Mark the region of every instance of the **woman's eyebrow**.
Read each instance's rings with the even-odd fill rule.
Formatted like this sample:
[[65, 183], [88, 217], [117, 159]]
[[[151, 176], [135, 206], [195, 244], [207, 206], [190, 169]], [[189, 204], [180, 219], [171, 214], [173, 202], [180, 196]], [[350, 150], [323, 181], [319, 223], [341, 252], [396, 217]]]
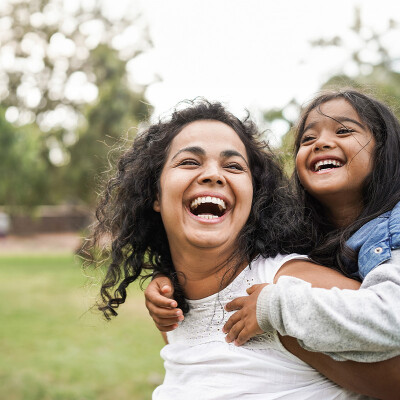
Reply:
[[[171, 160], [174, 160], [177, 156], [183, 152], [189, 152], [198, 155], [204, 156], [206, 153], [204, 149], [200, 147], [196, 146], [190, 146], [181, 149], [173, 156]], [[225, 150], [220, 153], [220, 157], [227, 158], [237, 156], [243, 159], [248, 167], [248, 163], [241, 153], [235, 150]]]
[[238, 152], [239, 151], [233, 150], [225, 150], [220, 153], [220, 156], [224, 158], [227, 158], [236, 156], [242, 158], [248, 167], [248, 162], [246, 160], [243, 156], [243, 155]]
[[204, 149], [200, 147], [196, 146], [191, 146], [180, 149], [174, 156], [173, 156], [171, 160], [174, 160], [177, 156], [183, 152], [189, 152], [193, 153], [197, 155], [204, 155], [206, 154]]

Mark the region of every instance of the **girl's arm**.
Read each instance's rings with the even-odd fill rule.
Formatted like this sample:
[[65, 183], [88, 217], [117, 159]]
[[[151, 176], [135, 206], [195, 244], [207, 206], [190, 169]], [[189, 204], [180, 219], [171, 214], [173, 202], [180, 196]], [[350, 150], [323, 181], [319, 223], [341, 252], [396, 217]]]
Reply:
[[168, 332], [178, 327], [178, 322], [184, 319], [182, 311], [177, 307], [177, 303], [173, 298], [173, 286], [170, 279], [162, 275], [158, 275], [150, 282], [145, 291], [145, 303], [150, 315], [153, 319], [156, 326], [161, 332]]
[[[280, 324], [287, 330], [293, 319], [297, 321], [295, 331], [291, 331], [291, 336], [302, 336], [306, 341], [310, 335], [310, 341], [324, 340], [328, 337], [327, 351], [330, 346], [348, 347], [347, 338], [342, 336], [341, 326], [345, 326], [355, 340], [365, 336], [363, 322], [371, 320], [376, 322], [382, 326], [387, 326], [378, 320], [385, 320], [385, 314], [372, 315], [363, 300], [357, 305], [351, 305], [349, 314], [349, 305], [345, 302], [338, 304], [333, 302], [330, 312], [326, 312], [324, 303], [330, 304], [329, 296], [319, 304], [319, 296], [311, 296], [314, 292], [331, 293], [336, 292], [340, 295], [346, 293], [358, 296], [368, 289], [363, 289], [359, 291], [334, 289], [330, 290], [316, 289], [320, 287], [327, 289], [331, 287], [351, 289], [356, 289], [360, 284], [349, 279], [337, 272], [308, 262], [297, 260], [292, 260], [283, 266], [277, 275], [278, 283], [270, 287], [279, 286], [280, 282], [292, 279], [306, 285], [310, 293], [301, 293], [299, 301], [299, 293], [285, 287], [285, 297], [291, 299], [289, 308], [285, 306], [279, 313]], [[350, 390], [363, 394], [383, 399], [400, 399], [400, 356], [386, 361], [371, 363], [362, 363], [351, 361], [339, 362], [324, 354], [307, 351], [301, 347], [296, 339], [284, 335], [281, 340], [284, 346], [292, 353], [312, 366], [337, 384]], [[400, 298], [395, 303], [393, 297], [385, 307], [389, 307], [389, 314], [394, 314], [395, 319], [400, 317], [396, 311], [400, 303]], [[367, 340], [360, 345], [367, 354], [373, 344]], [[247, 308], [247, 303], [242, 303], [240, 311], [248, 316], [252, 315]], [[397, 337], [400, 333], [399, 323], [394, 327], [389, 329], [396, 331]], [[369, 327], [373, 331], [385, 335], [376, 327]], [[330, 331], [335, 332], [337, 343], [330, 336]], [[370, 276], [370, 282], [376, 284], [379, 280]], [[250, 303], [251, 295], [245, 298], [240, 298]], [[321, 309], [326, 318], [320, 319]], [[300, 278], [311, 282], [307, 283], [296, 278]], [[397, 285], [397, 292], [400, 297], [399, 287]], [[256, 289], [253, 294], [261, 291]], [[312, 313], [309, 304], [313, 306]], [[390, 283], [396, 285], [397, 281]], [[397, 346], [392, 345], [392, 350]], [[362, 350], [357, 353], [362, 355]], [[250, 325], [244, 322], [244, 326]], [[290, 325], [289, 330], [294, 328]], [[254, 308], [254, 298], [252, 302]]]
[[[356, 289], [359, 283], [344, 277], [338, 272], [300, 260], [292, 261], [284, 265], [276, 276], [277, 282], [273, 285], [256, 285], [248, 291], [250, 296], [238, 298], [227, 305], [227, 311], [239, 309], [228, 321], [224, 328], [228, 334], [226, 339], [240, 345], [256, 334], [276, 329], [280, 334], [296, 337], [303, 348], [312, 351], [323, 352], [338, 360], [350, 360], [364, 362], [377, 362], [400, 355], [400, 258], [400, 250], [394, 250], [391, 262], [380, 265], [368, 274], [359, 291], [351, 290], [341, 290], [337, 288]], [[325, 290], [333, 286], [333, 290]]]
[[[298, 273], [296, 264], [284, 266], [279, 273], [281, 277], [276, 284], [262, 290], [257, 302], [257, 314], [261, 327], [266, 331], [272, 328], [277, 329], [280, 334], [296, 337], [303, 348], [313, 351], [323, 352], [338, 360], [350, 360], [364, 362], [377, 362], [400, 355], [400, 262], [395, 263], [400, 251], [394, 251], [391, 262], [380, 265], [368, 274], [358, 291], [337, 289], [344, 287], [338, 282], [331, 284], [336, 287], [331, 290], [317, 289], [330, 287], [313, 266], [308, 267], [309, 272], [303, 272], [300, 263]], [[307, 269], [306, 263], [303, 269]]]

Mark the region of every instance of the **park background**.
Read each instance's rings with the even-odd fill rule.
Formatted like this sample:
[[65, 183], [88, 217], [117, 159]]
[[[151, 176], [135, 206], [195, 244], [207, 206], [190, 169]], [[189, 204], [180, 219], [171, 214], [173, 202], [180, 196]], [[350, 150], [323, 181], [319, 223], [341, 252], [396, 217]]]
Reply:
[[221, 101], [235, 114], [242, 116], [247, 108], [265, 132], [265, 136], [284, 159], [289, 174], [291, 169], [291, 132], [302, 106], [320, 89], [352, 86], [364, 90], [389, 103], [398, 114], [400, 100], [400, 4], [394, 0], [339, 0], [328, 3], [320, 1], [203, 0], [0, 0], [0, 203], [2, 216], [7, 215], [11, 224], [0, 232], [0, 399], [19, 400], [68, 400], [149, 399], [155, 386], [162, 382], [163, 368], [159, 353], [163, 343], [144, 307], [143, 295], [138, 285], [132, 285], [128, 299], [115, 320], [106, 323], [93, 308], [103, 270], [83, 269], [79, 251], [92, 218], [97, 194], [102, 182], [112, 170], [112, 163], [119, 151], [133, 139], [137, 132], [160, 115], [166, 116], [179, 101], [200, 96]]

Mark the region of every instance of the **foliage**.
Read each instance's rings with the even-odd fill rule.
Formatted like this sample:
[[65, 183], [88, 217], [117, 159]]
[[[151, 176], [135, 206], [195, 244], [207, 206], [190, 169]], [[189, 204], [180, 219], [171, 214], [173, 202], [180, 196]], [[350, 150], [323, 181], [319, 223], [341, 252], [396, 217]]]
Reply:
[[40, 140], [40, 133], [35, 125], [28, 125], [20, 128], [16, 128], [6, 121], [3, 110], [0, 110], [0, 178], [0, 205], [5, 205], [9, 206], [24, 204], [27, 196], [31, 205], [37, 205], [42, 204], [42, 193], [48, 190], [46, 176], [47, 162], [42, 158], [43, 148], [43, 144]]
[[128, 89], [125, 73], [125, 62], [119, 59], [116, 52], [101, 44], [92, 54], [92, 61], [96, 68], [97, 73], [102, 77], [99, 87], [99, 96], [97, 102], [87, 106], [85, 110], [86, 124], [78, 131], [79, 139], [69, 148], [70, 162], [67, 166], [53, 170], [53, 181], [52, 185], [60, 199], [79, 199], [89, 204], [93, 203], [96, 198], [96, 178], [102, 175], [108, 168], [108, 161], [110, 150], [123, 146], [126, 139], [132, 139], [140, 122], [146, 120], [151, 112], [152, 107], [145, 103], [142, 93], [135, 93]]
[[159, 352], [162, 346], [162, 339], [145, 309], [142, 292], [132, 284], [129, 300], [116, 320], [109, 323], [88, 310], [93, 302], [92, 296], [97, 287], [92, 290], [79, 270], [80, 266], [71, 255], [0, 256], [0, 280], [8, 283], [0, 292], [0, 317], [3, 322], [0, 328], [0, 398], [14, 400], [74, 400], [78, 399], [93, 400], [104, 400], [119, 399], [142, 400], [149, 399], [155, 386], [161, 383], [164, 374]]
[[[151, 108], [144, 104], [144, 87], [134, 86], [128, 81], [126, 63], [151, 47], [146, 26], [135, 3], [129, 2], [116, 7], [112, 0], [87, 1], [49, 0], [5, 0], [0, 3], [0, 99], [6, 111], [6, 116], [16, 127], [30, 125], [24, 132], [33, 129], [36, 133], [33, 138], [41, 149], [37, 162], [46, 169], [46, 173], [38, 175], [42, 181], [31, 194], [15, 199], [21, 205], [34, 205], [40, 195], [42, 204], [52, 204], [62, 202], [93, 202], [95, 187], [95, 176], [107, 168], [107, 147], [101, 144], [109, 137], [112, 144], [131, 127], [146, 119]], [[8, 164], [15, 171], [19, 170], [17, 164]], [[48, 186], [52, 190], [42, 190]], [[37, 167], [31, 165], [32, 171]]]
[[[0, 8], [0, 37], [2, 48], [0, 56], [3, 62], [1, 78], [2, 88], [1, 96], [4, 107], [15, 106], [23, 113], [35, 116], [41, 129], [46, 130], [57, 127], [57, 114], [67, 113], [74, 121], [78, 118], [83, 105], [96, 99], [97, 85], [109, 77], [101, 74], [97, 60], [92, 58], [93, 52], [101, 44], [114, 49], [121, 47], [121, 55], [125, 62], [151, 46], [145, 27], [136, 7], [129, 4], [124, 7], [116, 7], [108, 0], [71, 2], [62, 0], [5, 0]], [[130, 33], [137, 38], [130, 40], [129, 45], [122, 48], [118, 43], [123, 35]]]

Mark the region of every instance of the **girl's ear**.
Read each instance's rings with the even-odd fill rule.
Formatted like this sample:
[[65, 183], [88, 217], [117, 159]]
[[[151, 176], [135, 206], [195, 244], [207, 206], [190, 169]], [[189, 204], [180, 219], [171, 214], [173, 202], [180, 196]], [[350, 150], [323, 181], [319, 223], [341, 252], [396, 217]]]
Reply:
[[153, 206], [153, 210], [157, 212], [160, 212], [160, 207], [159, 196], [157, 193], [157, 199], [154, 201]]

